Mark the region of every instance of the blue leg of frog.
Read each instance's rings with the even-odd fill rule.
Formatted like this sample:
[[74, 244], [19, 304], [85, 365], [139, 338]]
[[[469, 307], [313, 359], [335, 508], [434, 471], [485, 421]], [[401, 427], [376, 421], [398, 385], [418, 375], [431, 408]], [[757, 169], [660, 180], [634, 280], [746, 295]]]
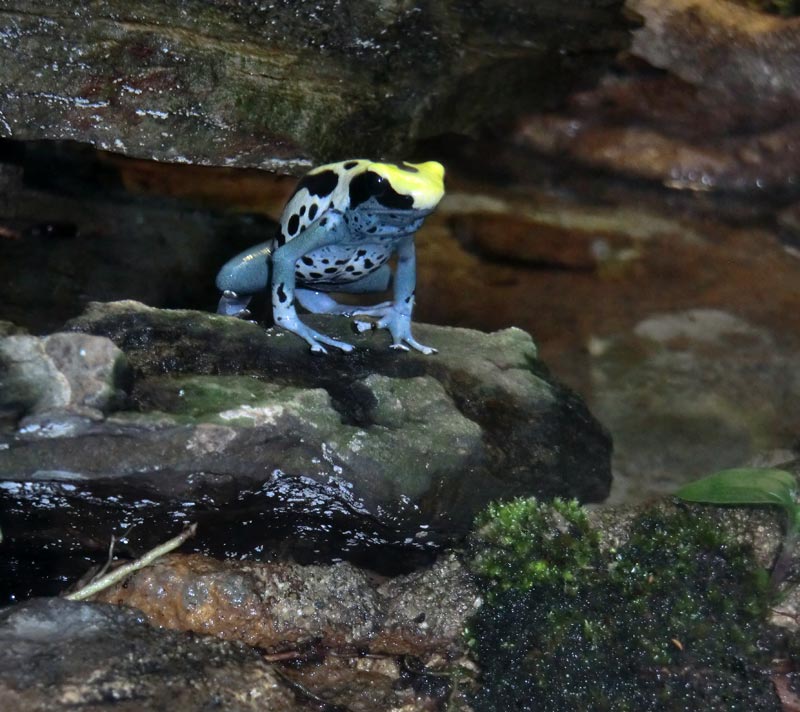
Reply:
[[253, 295], [265, 289], [269, 283], [270, 259], [275, 246], [274, 239], [259, 244], [237, 255], [226, 263], [219, 272], [216, 279], [216, 286], [222, 293], [216, 313], [241, 318], [249, 318], [250, 314], [247, 307]]
[[[260, 292], [269, 286], [272, 253], [277, 245], [273, 239], [259, 244], [233, 257], [222, 267], [216, 278], [216, 286], [222, 293], [217, 310], [218, 314], [248, 319], [251, 313], [246, 309], [254, 294]], [[312, 289], [297, 287], [295, 291], [297, 300], [304, 308], [313, 313], [322, 313], [350, 316], [356, 313], [362, 314], [372, 306], [341, 305], [325, 293], [329, 291], [354, 294], [384, 292], [389, 288], [391, 280], [391, 270], [387, 264], [361, 279], [351, 283], [335, 285], [325, 288], [316, 286]], [[389, 306], [390, 302], [374, 306], [379, 307]]]
[[399, 240], [397, 248], [397, 264], [395, 278], [393, 302], [357, 310], [355, 314], [377, 317], [378, 322], [356, 321], [356, 326], [359, 331], [364, 331], [372, 328], [389, 330], [393, 340], [392, 348], [407, 351], [409, 346], [425, 354], [436, 353], [436, 349], [423, 345], [414, 339], [411, 332], [411, 317], [414, 305], [416, 278], [416, 264], [414, 235]]
[[313, 352], [328, 353], [322, 344], [332, 346], [348, 352], [354, 348], [351, 344], [331, 338], [312, 329], [301, 322], [294, 307], [296, 282], [296, 263], [303, 256], [326, 245], [340, 243], [347, 238], [348, 229], [340, 212], [329, 210], [323, 216], [293, 239], [288, 241], [272, 253], [272, 307], [275, 324], [296, 334], [302, 338], [310, 345]]
[[[310, 312], [375, 317], [378, 322], [356, 321], [359, 332], [374, 328], [389, 330], [393, 340], [392, 348], [407, 350], [409, 346], [426, 354], [436, 353], [435, 349], [416, 342], [411, 333], [411, 316], [413, 309], [416, 278], [414, 236], [400, 240], [397, 249], [398, 259], [395, 280], [393, 301], [369, 306], [341, 305], [325, 293], [327, 289], [298, 288], [296, 284], [295, 265], [302, 256], [327, 244], [341, 242], [347, 235], [347, 227], [338, 211], [330, 211], [296, 238], [277, 248], [275, 241], [267, 241], [234, 257], [218, 273], [216, 284], [223, 293], [217, 311], [221, 314], [243, 318], [250, 317], [247, 308], [252, 295], [268, 287], [272, 275], [272, 296], [273, 316], [276, 324], [299, 335], [311, 346], [312, 351], [326, 353], [323, 344], [350, 351], [353, 345], [323, 335], [300, 322], [294, 306], [295, 299]], [[355, 282], [330, 286], [330, 291], [353, 293], [384, 292], [389, 286], [391, 271], [387, 264], [378, 270]]]

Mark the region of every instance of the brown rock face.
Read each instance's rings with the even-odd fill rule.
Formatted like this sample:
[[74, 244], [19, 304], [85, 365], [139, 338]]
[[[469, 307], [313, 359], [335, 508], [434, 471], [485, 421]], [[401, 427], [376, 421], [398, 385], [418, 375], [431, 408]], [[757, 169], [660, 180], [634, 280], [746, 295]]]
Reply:
[[[406, 571], [468, 533], [475, 515], [490, 501], [524, 495], [576, 497], [585, 501], [605, 498], [610, 486], [610, 441], [577, 396], [548, 377], [529, 336], [517, 328], [491, 334], [415, 323], [416, 333], [440, 349], [434, 357], [389, 349], [387, 332], [352, 333], [349, 319], [317, 316], [315, 327], [357, 345], [353, 352], [319, 359], [302, 340], [287, 332], [208, 313], [154, 309], [132, 302], [93, 306], [92, 314], [70, 326], [85, 337], [109, 337], [127, 357], [133, 374], [125, 403], [102, 419], [76, 419], [63, 410], [50, 411], [32, 427], [25, 422], [3, 422], [0, 432], [0, 491], [8, 546], [32, 547], [31, 532], [67, 552], [93, 551], [114, 532], [136, 549], [154, 547], [176, 522], [199, 521], [200, 533], [193, 543], [202, 552], [260, 560], [268, 552], [290, 549], [304, 562], [334, 557], [367, 562], [383, 572]], [[54, 562], [52, 552], [43, 563], [54, 577], [67, 556]], [[58, 501], [55, 511], [38, 505]]]
[[235, 640], [273, 652], [306, 650], [314, 645], [348, 651], [367, 650], [375, 654], [410, 655], [451, 654], [461, 649], [463, 627], [476, 606], [477, 594], [464, 567], [453, 557], [443, 557], [434, 566], [406, 576], [397, 577], [381, 584], [362, 570], [345, 563], [328, 566], [304, 566], [288, 563], [264, 563], [221, 561], [197, 555], [170, 555], [126, 579], [123, 583], [99, 593], [96, 600], [135, 608], [143, 612], [151, 623], [173, 629], [213, 635], [226, 640]]
[[331, 0], [255, 4], [246, 0], [220, 3], [201, 1], [157, 3], [115, 0], [93, 3], [22, 0], [4, 5], [0, 20], [0, 136], [26, 140], [68, 139], [133, 156], [183, 163], [263, 167], [279, 172], [301, 172], [313, 162], [356, 155], [400, 155], [417, 139], [448, 131], [468, 131], [495, 117], [562, 96], [575, 78], [593, 76], [628, 40], [619, 0], [577, 0], [571, 3], [501, 0], [463, 5], [440, 1], [425, 3], [342, 3]]
[[796, 118], [800, 96], [800, 18], [772, 17], [727, 0], [631, 0], [627, 6], [642, 17], [642, 25], [634, 31], [630, 53], [597, 88], [572, 95], [560, 113], [534, 114], [521, 121], [517, 142], [540, 153], [568, 160], [612, 174], [659, 183], [671, 189], [781, 195], [796, 191], [800, 160], [800, 124]]
[[643, 17], [645, 23], [634, 34], [631, 51], [654, 66], [667, 70], [696, 86], [702, 86], [727, 97], [732, 104], [739, 103], [744, 97], [752, 110], [776, 101], [797, 103], [800, 99], [800, 18], [785, 18], [763, 14], [738, 3], [722, 0], [629, 0], [628, 7]]

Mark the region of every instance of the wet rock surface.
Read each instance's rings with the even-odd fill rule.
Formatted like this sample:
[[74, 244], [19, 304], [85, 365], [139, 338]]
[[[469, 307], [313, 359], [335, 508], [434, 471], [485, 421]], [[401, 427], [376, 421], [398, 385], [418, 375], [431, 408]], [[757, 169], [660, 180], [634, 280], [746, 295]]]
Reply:
[[[340, 706], [354, 712], [382, 709], [409, 712], [432, 712], [449, 701], [461, 710], [465, 701], [453, 688], [450, 677], [456, 654], [463, 652], [463, 623], [476, 604], [462, 567], [450, 556], [429, 570], [384, 584], [370, 583], [363, 572], [341, 565], [330, 567], [256, 567], [173, 555], [129, 579], [136, 593], [125, 602], [142, 607], [143, 612], [96, 602], [72, 602], [57, 598], [33, 600], [0, 610], [0, 706], [16, 712], [43, 712], [78, 707], [89, 710], [199, 710], [211, 704], [225, 709], [285, 712]], [[395, 654], [370, 652], [384, 645], [356, 648], [351, 644], [359, 633], [384, 634], [384, 643], [396, 639]], [[344, 601], [339, 597], [346, 583], [371, 603], [378, 599], [386, 603], [377, 617], [354, 597]], [[250, 647], [240, 641], [274, 643], [277, 653]], [[400, 623], [395, 614], [400, 610], [417, 618]], [[201, 623], [203, 612], [216, 619], [216, 627]], [[160, 593], [148, 585], [158, 579], [166, 588]], [[195, 633], [156, 628], [155, 623]], [[261, 596], [264, 606], [253, 606], [253, 598]], [[358, 611], [357, 617], [347, 621], [347, 611]], [[244, 595], [244, 580], [254, 587]], [[216, 637], [197, 634], [204, 629]]]
[[[195, 694], [211, 696], [234, 709], [290, 710], [333, 704], [352, 710], [435, 710], [448, 703], [452, 709], [471, 709], [478, 681], [476, 664], [467, 656], [466, 625], [481, 603], [474, 582], [458, 556], [448, 555], [410, 575], [385, 580], [350, 565], [307, 566], [285, 563], [222, 562], [196, 555], [171, 554], [98, 596], [122, 606], [40, 599], [0, 611], [0, 699], [9, 709], [30, 710], [65, 709], [78, 702], [93, 711], [114, 703], [120, 709], [134, 709], [133, 703], [159, 710], [157, 696], [168, 688], [171, 710], [198, 709]], [[589, 513], [590, 524], [599, 533], [601, 551], [614, 552], [626, 545], [640, 516], [686, 516], [687, 509], [698, 518], [709, 521], [732, 542], [752, 547], [758, 567], [770, 568], [783, 538], [781, 514], [768, 508], [689, 506], [665, 500], [647, 506], [601, 507]], [[769, 623], [791, 631], [796, 629], [797, 569], [791, 570]], [[774, 662], [771, 677], [777, 689], [792, 683], [783, 658]], [[651, 585], [676, 573], [647, 568]], [[672, 650], [668, 631], [653, 630], [656, 641]], [[717, 661], [705, 662], [698, 675], [713, 677]], [[727, 632], [714, 626], [707, 633], [714, 638]], [[715, 562], [731, 555], [727, 551], [709, 559]], [[149, 628], [143, 621], [174, 630]], [[797, 462], [782, 465], [796, 473]], [[698, 684], [699, 695], [698, 700], [708, 691]], [[765, 636], [764, 645], [778, 639]], [[687, 595], [677, 587], [674, 596]]]
[[199, 521], [198, 550], [260, 557], [271, 550], [288, 549], [303, 557], [371, 556], [376, 567], [406, 566], [466, 534], [476, 512], [493, 499], [532, 494], [598, 501], [607, 495], [610, 484], [610, 444], [607, 436], [575, 395], [547, 377], [529, 335], [514, 329], [488, 334], [416, 324], [416, 334], [441, 350], [435, 357], [391, 351], [386, 333], [352, 334], [346, 318], [318, 318], [317, 328], [357, 344], [354, 354], [319, 357], [291, 334], [201, 312], [155, 310], [131, 301], [96, 306], [69, 326], [75, 333], [110, 338], [125, 354], [133, 373], [128, 409], [110, 413], [103, 421], [72, 422], [60, 438], [56, 413], [45, 431], [5, 430], [0, 460], [7, 551], [31, 546], [33, 536], [51, 556], [103, 551], [112, 532], [134, 550], [153, 546], [180, 522]]
[[35, 599], [0, 612], [0, 706], [8, 711], [29, 712], [78, 708], [91, 711], [110, 710], [194, 710], [206, 708], [210, 699], [225, 709], [298, 711], [307, 708], [296, 702], [294, 694], [256, 652], [242, 645], [209, 638], [197, 638], [151, 627], [144, 622], [141, 614], [109, 605], [72, 602], [56, 599]]
[[628, 39], [619, 0], [585, 0], [567, 5], [546, 0], [535, 3], [496, 1], [462, 7], [443, 2], [422, 4], [362, 2], [345, 6], [332, 0], [290, 3], [208, 2], [161, 3], [107, 1], [89, 6], [73, 2], [60, 5], [24, 0], [4, 5], [0, 20], [0, 62], [6, 69], [0, 88], [0, 135], [25, 140], [69, 139], [134, 156], [185, 163], [259, 167], [294, 173], [322, 159], [356, 155], [399, 155], [416, 139], [449, 131], [468, 131], [501, 114], [517, 110], [521, 102], [534, 106], [562, 95], [572, 81], [595, 74]]

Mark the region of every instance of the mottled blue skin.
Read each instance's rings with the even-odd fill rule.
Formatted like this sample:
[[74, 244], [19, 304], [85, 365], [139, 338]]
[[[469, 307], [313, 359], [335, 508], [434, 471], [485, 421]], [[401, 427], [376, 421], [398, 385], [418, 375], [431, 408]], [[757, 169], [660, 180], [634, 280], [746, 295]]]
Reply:
[[[414, 236], [431, 210], [388, 208], [371, 198], [356, 207], [343, 210], [329, 208], [298, 235], [282, 244], [275, 240], [260, 244], [233, 258], [218, 273], [216, 284], [223, 293], [218, 309], [219, 313], [236, 316], [244, 314], [252, 295], [270, 286], [274, 323], [302, 337], [314, 352], [326, 352], [323, 344], [349, 352], [353, 346], [315, 331], [300, 321], [294, 306], [295, 299], [311, 313], [374, 316], [378, 323], [357, 321], [356, 326], [361, 331], [372, 328], [386, 328], [391, 332], [394, 348], [407, 350], [409, 346], [427, 354], [436, 350], [420, 344], [411, 335], [411, 315], [413, 311], [416, 269]], [[327, 292], [364, 293], [387, 290], [391, 280], [391, 269], [386, 263], [393, 254], [397, 255], [393, 301], [365, 307], [340, 305]]]

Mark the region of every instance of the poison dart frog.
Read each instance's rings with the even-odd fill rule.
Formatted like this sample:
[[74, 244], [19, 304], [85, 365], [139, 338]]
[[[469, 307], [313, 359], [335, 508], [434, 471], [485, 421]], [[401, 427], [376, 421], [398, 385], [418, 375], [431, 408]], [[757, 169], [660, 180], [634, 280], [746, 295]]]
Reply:
[[[315, 168], [302, 178], [283, 211], [277, 236], [234, 257], [221, 268], [215, 283], [223, 293], [217, 310], [219, 314], [248, 317], [247, 305], [254, 294], [270, 287], [274, 324], [302, 337], [314, 352], [326, 353], [325, 345], [349, 352], [354, 346], [313, 330], [297, 317], [295, 301], [312, 313], [369, 316], [378, 321], [355, 321], [358, 332], [372, 328], [389, 329], [395, 349], [408, 350], [408, 346], [429, 355], [436, 350], [414, 340], [410, 328], [415, 295], [416, 273], [414, 236], [426, 218], [436, 207], [444, 195], [444, 167], [438, 162], [392, 164], [360, 159], [328, 164]], [[328, 293], [364, 293], [388, 290], [392, 275], [388, 261], [393, 254], [397, 255], [392, 301], [361, 307], [338, 304]]]

